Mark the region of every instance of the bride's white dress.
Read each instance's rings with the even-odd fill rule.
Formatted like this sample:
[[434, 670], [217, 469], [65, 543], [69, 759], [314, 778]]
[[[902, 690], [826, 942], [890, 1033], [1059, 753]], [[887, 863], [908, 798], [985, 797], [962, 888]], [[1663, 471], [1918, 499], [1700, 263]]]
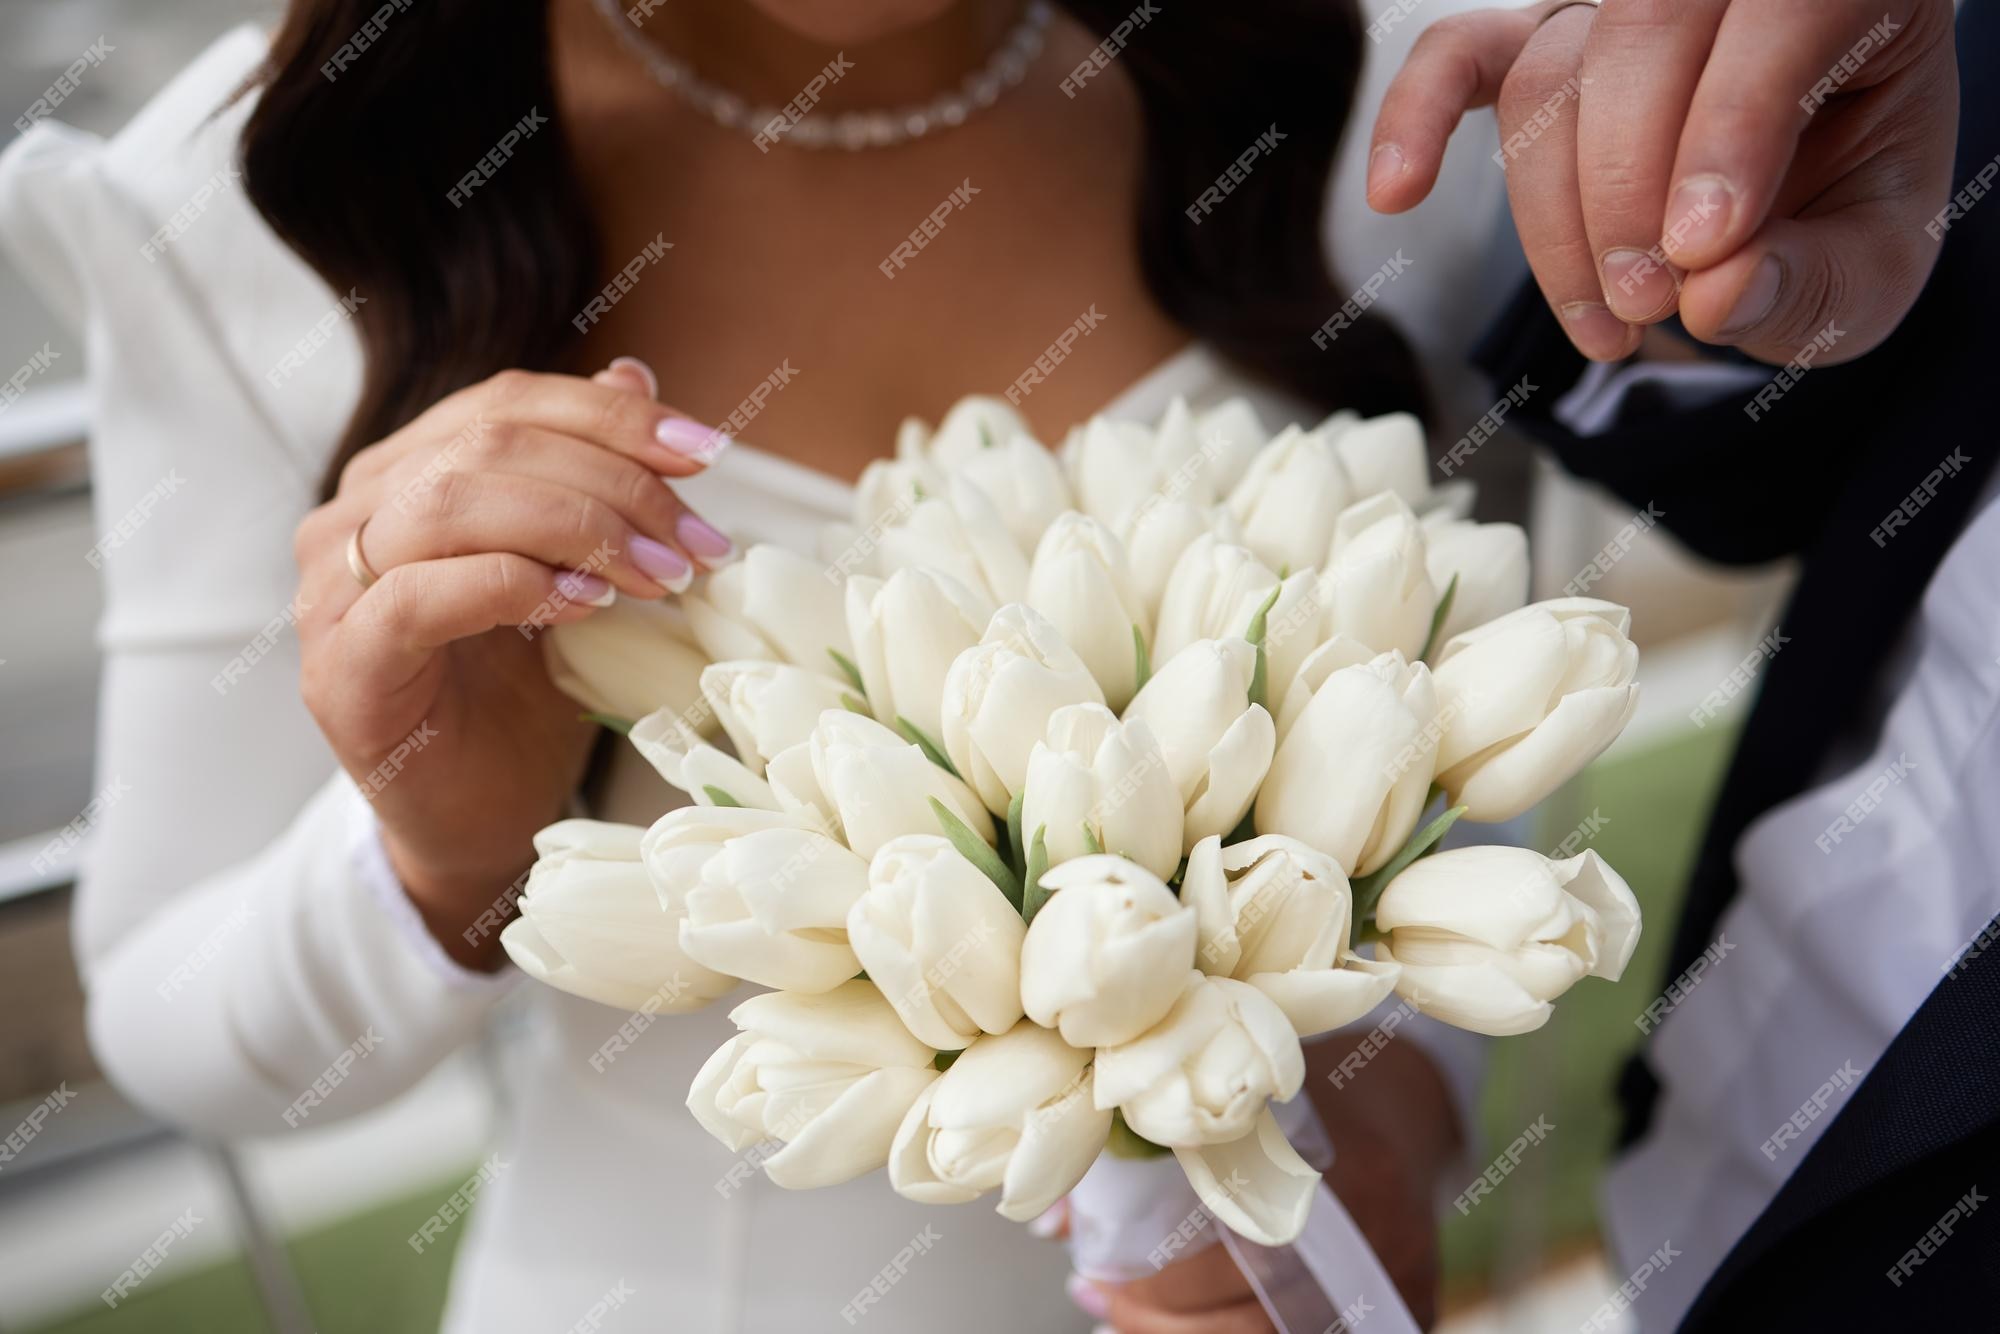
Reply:
[[[382, 862], [368, 807], [338, 771], [298, 697], [291, 536], [359, 384], [360, 357], [338, 300], [262, 224], [232, 176], [232, 151], [248, 102], [208, 119], [260, 59], [263, 38], [247, 27], [223, 38], [110, 141], [43, 122], [0, 157], [0, 238], [52, 307], [79, 328], [89, 356], [98, 527], [111, 529], [154, 492], [147, 516], [108, 558], [98, 782], [115, 785], [76, 901], [76, 945], [88, 982], [92, 1043], [109, 1077], [159, 1116], [208, 1135], [284, 1135], [284, 1111], [354, 1042], [375, 1039], [306, 1125], [367, 1109], [401, 1092], [489, 1021], [513, 979], [467, 975], [425, 935]], [[473, 1334], [568, 1330], [616, 1291], [604, 1328], [783, 1332], [849, 1328], [842, 1309], [881, 1275], [885, 1292], [860, 1319], [875, 1333], [1085, 1330], [1090, 1324], [1063, 1296], [1064, 1253], [982, 1206], [922, 1207], [896, 1197], [878, 1175], [821, 1192], [781, 1192], [701, 1131], [681, 1105], [693, 1071], [728, 1034], [727, 1004], [657, 1023], [599, 1070], [590, 1061], [627, 1016], [537, 987], [506, 1002], [523, 1020], [503, 1054], [511, 1118], [460, 1253], [446, 1328]], [[1466, 296], [1488, 281], [1485, 247], [1502, 184], [1476, 142], [1457, 151], [1456, 194], [1394, 224], [1358, 207], [1360, 165], [1346, 163], [1334, 198], [1344, 247], [1359, 266], [1403, 246], [1414, 266], [1386, 295], [1433, 354], [1474, 330]], [[822, 524], [848, 514], [846, 485], [745, 445], [681, 487], [692, 506], [740, 538], [808, 547]], [[1178, 393], [1196, 405], [1247, 394], [1269, 425], [1316, 414], [1253, 384], [1194, 346], [1124, 393], [1107, 412], [1151, 419]], [[633, 755], [616, 765], [602, 816], [648, 823], [676, 797]], [[1360, 105], [1372, 106], [1408, 41], [1399, 34], [1377, 49]]]

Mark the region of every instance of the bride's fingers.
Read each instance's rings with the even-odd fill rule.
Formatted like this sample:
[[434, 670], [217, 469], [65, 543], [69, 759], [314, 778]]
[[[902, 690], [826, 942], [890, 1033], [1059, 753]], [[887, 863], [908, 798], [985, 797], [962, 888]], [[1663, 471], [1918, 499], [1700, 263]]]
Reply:
[[1534, 31], [1540, 8], [1523, 10], [1482, 10], [1441, 19], [1424, 30], [1385, 95], [1372, 137], [1367, 192], [1370, 206], [1384, 213], [1400, 213], [1423, 201], [1435, 183], [1448, 139], [1466, 111], [1495, 102], [1508, 70]]
[[550, 566], [600, 575], [625, 593], [647, 598], [684, 590], [693, 578], [694, 564], [682, 549], [636, 531], [611, 505], [570, 487], [517, 474], [452, 472], [441, 476], [411, 507], [386, 506], [371, 513], [361, 540], [363, 558], [381, 575], [404, 565], [487, 552], [511, 552]]
[[1537, 29], [1506, 77], [1498, 103], [1510, 205], [1523, 250], [1546, 301], [1561, 319], [1566, 334], [1583, 354], [1597, 360], [1615, 360], [1629, 353], [1640, 335], [1608, 309], [1585, 225], [1579, 191], [1577, 149], [1581, 61], [1593, 9], [1575, 5], [1557, 13]]
[[476, 432], [482, 423], [513, 422], [579, 438], [627, 456], [665, 476], [682, 477], [701, 471], [729, 443], [726, 434], [691, 420], [685, 414], [626, 388], [569, 375], [508, 370], [450, 396], [430, 411], [440, 415], [439, 426], [450, 420], [453, 429], [435, 432], [447, 438]]
[[644, 361], [634, 357], [622, 356], [612, 360], [607, 367], [591, 377], [593, 382], [638, 393], [648, 399], [658, 399], [658, 383], [656, 375]]

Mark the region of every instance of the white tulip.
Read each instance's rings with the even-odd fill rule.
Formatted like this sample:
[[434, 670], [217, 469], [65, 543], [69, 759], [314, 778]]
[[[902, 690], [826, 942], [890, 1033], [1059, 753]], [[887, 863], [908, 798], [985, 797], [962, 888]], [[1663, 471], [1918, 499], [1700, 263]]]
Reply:
[[995, 610], [985, 595], [940, 572], [919, 568], [899, 570], [885, 582], [861, 575], [848, 580], [846, 592], [847, 623], [868, 706], [877, 719], [890, 727], [905, 718], [934, 740], [940, 735], [940, 706], [945, 676], [957, 655], [979, 641]]
[[1027, 841], [1043, 831], [1051, 867], [1091, 852], [1108, 852], [1127, 857], [1164, 879], [1175, 873], [1181, 857], [1183, 812], [1179, 793], [1156, 741], [1144, 723], [1122, 724], [1110, 710], [1097, 704], [1077, 704], [1060, 709], [1050, 717], [1046, 734], [1030, 753], [1022, 803], [1022, 830]]
[[1283, 1011], [1265, 993], [1243, 982], [1191, 972], [1167, 1017], [1133, 1041], [1097, 1050], [1094, 1093], [1099, 1108], [1119, 1107], [1128, 1125], [1142, 1137], [1167, 1147], [1192, 1147], [1236, 1140], [1251, 1132], [1269, 1100], [1287, 1100], [1300, 1090], [1305, 1072], [1300, 1040]]
[[862, 970], [846, 937], [847, 913], [867, 889], [867, 861], [792, 816], [773, 812], [690, 807], [667, 813], [646, 833], [643, 848], [644, 861], [663, 897], [686, 905], [679, 943], [686, 954], [714, 970], [766, 986], [802, 992], [826, 992]]
[[964, 1203], [997, 1186], [1002, 1193], [997, 1212], [1014, 1221], [1029, 1221], [1050, 1207], [1080, 1180], [1104, 1146], [1111, 1124], [1111, 1113], [1093, 1105], [1090, 1052], [1066, 1045], [1055, 1033], [1022, 1022], [1003, 1035], [981, 1038], [968, 1047], [911, 1107], [895, 1137], [888, 1163], [890, 1184], [901, 1196], [927, 1204]]
[[1121, 857], [1104, 854], [1078, 858], [1051, 869], [1042, 878], [1042, 886], [1054, 892], [1033, 919], [1021, 949], [1020, 994], [1027, 1016], [1044, 1027], [1059, 1029], [1064, 1040], [1080, 1049], [1131, 1041], [1165, 1017], [1180, 994], [1196, 956], [1197, 918], [1157, 876]]
[[871, 460], [864, 468], [855, 488], [854, 525], [863, 533], [873, 533], [902, 522], [922, 497], [941, 495], [945, 486], [944, 475], [928, 459], [918, 456]]
[[1180, 791], [1184, 808], [1183, 851], [1207, 837], [1232, 832], [1248, 811], [1270, 767], [1276, 741], [1276, 727], [1268, 710], [1248, 701], [1257, 655], [1247, 640], [1233, 638], [1198, 641], [1179, 652], [1142, 688], [1123, 714], [1125, 722], [1142, 721], [1157, 739], [1166, 765]]
[[641, 858], [641, 828], [573, 818], [548, 826], [534, 837], [538, 857], [518, 899], [519, 914], [502, 932], [501, 943], [512, 961], [528, 976], [576, 996], [623, 1009], [681, 1014], [698, 1008], [735, 987], [736, 979], [700, 965], [681, 951], [678, 933], [685, 909], [658, 893]]
[[1154, 663], [1163, 665], [1188, 646], [1200, 640], [1244, 636], [1253, 615], [1279, 583], [1276, 575], [1248, 548], [1201, 535], [1190, 544], [1170, 574], [1163, 591], [1152, 643]]
[[995, 604], [1021, 600], [1027, 585], [1028, 559], [1008, 532], [994, 503], [967, 478], [947, 475], [942, 493], [921, 498], [902, 521], [880, 531], [876, 561], [885, 575], [908, 567], [930, 567], [987, 596]]
[[1289, 571], [1322, 565], [1332, 541], [1334, 518], [1355, 499], [1355, 491], [1330, 441], [1318, 432], [1305, 432], [1294, 426], [1285, 429], [1252, 459], [1245, 474], [1230, 493], [1227, 504], [1242, 529], [1245, 543], [1266, 566]]
[[1209, 473], [1216, 495], [1227, 495], [1241, 478], [1253, 459], [1271, 438], [1252, 407], [1243, 397], [1234, 397], [1196, 415], [1196, 430], [1204, 453], [1210, 460]]
[[810, 740], [812, 768], [818, 789], [836, 815], [849, 847], [863, 858], [872, 858], [883, 845], [901, 834], [939, 832], [939, 822], [928, 802], [934, 798], [990, 845], [996, 840], [991, 817], [982, 802], [962, 781], [927, 759], [918, 747], [872, 719], [839, 709], [824, 713]]
[[1206, 536], [1223, 542], [1240, 544], [1242, 534], [1227, 510], [1220, 506], [1205, 506], [1182, 500], [1168, 500], [1157, 496], [1148, 498], [1129, 513], [1122, 527], [1115, 531], [1125, 549], [1135, 588], [1149, 624], [1157, 617], [1168, 581], [1179, 561], [1193, 543]]
[[960, 399], [946, 412], [937, 429], [923, 445], [923, 455], [946, 472], [963, 469], [968, 461], [988, 451], [1004, 447], [1017, 437], [1033, 435], [1026, 420], [1002, 398], [985, 395], [968, 395]]
[[1254, 810], [1257, 831], [1287, 835], [1328, 854], [1347, 876], [1372, 872], [1400, 850], [1420, 817], [1432, 778], [1439, 733], [1439, 707], [1429, 671], [1423, 664], [1406, 664], [1399, 654], [1385, 653], [1364, 664], [1333, 671], [1311, 697], [1279, 745]]
[[1181, 899], [1195, 909], [1200, 926], [1197, 964], [1206, 972], [1250, 983], [1277, 1003], [1302, 1038], [1322, 1033], [1364, 1016], [1390, 993], [1399, 970], [1394, 966], [1363, 959], [1351, 952], [1352, 895], [1346, 878], [1331, 858], [1289, 837], [1268, 834], [1223, 848], [1218, 837], [1205, 840], [1190, 854]]
[[770, 757], [807, 739], [826, 709], [840, 709], [848, 692], [840, 683], [805, 667], [765, 660], [737, 660], [712, 663], [701, 674], [702, 691], [741, 761], [754, 772], [761, 772]]
[[844, 680], [828, 649], [852, 656], [840, 597], [838, 570], [779, 547], [759, 543], [751, 546], [740, 560], [709, 575], [681, 599], [693, 635], [711, 660], [761, 659], [787, 662], [837, 680]]
[[1526, 603], [1531, 579], [1526, 533], [1518, 525], [1507, 523], [1483, 523], [1426, 515], [1423, 521], [1428, 573], [1440, 597], [1456, 578], [1451, 607], [1439, 632], [1439, 643], [1521, 608]]
[[1314, 694], [1332, 673], [1344, 667], [1365, 664], [1377, 656], [1375, 651], [1346, 635], [1335, 633], [1311, 651], [1292, 676], [1291, 683], [1282, 696], [1282, 702], [1275, 710], [1278, 741], [1283, 741]]
[[1024, 785], [1030, 752], [1046, 731], [1048, 719], [1057, 710], [1071, 704], [1104, 702], [1103, 692], [1083, 662], [1047, 618], [1026, 605], [1017, 603], [1003, 607], [993, 616], [980, 643], [962, 652], [947, 671], [942, 692], [942, 741], [950, 760], [991, 811], [1003, 815]]
[[1025, 431], [996, 442], [994, 446], [955, 457], [952, 470], [976, 486], [989, 500], [1016, 544], [1023, 552], [1032, 552], [1049, 525], [1075, 505], [1068, 483], [1055, 454]]
[[1425, 434], [1419, 419], [1408, 413], [1394, 413], [1351, 422], [1333, 437], [1334, 449], [1354, 487], [1352, 493], [1356, 500], [1391, 491], [1413, 509], [1423, 507], [1431, 491]]
[[908, 1109], [937, 1078], [934, 1052], [912, 1036], [871, 983], [852, 980], [831, 991], [812, 995], [778, 992], [755, 996], [736, 1007], [729, 1017], [742, 1031], [710, 1056], [693, 1081], [686, 1104], [703, 1127], [729, 1148], [739, 1152], [763, 1141], [778, 1140], [786, 1146], [762, 1162], [768, 1179], [785, 1189], [810, 1189], [838, 1184], [883, 1166]]
[[[1299, 668], [1324, 640], [1329, 617], [1317, 571], [1309, 568], [1292, 572], [1280, 585], [1277, 599], [1265, 612], [1266, 700], [1274, 714], [1282, 709]], [[1247, 629], [1248, 617], [1237, 633]]]
[[681, 609], [668, 603], [623, 599], [585, 619], [549, 627], [543, 635], [544, 660], [551, 680], [558, 689], [590, 711], [633, 721], [663, 708], [697, 721], [707, 716], [700, 706], [699, 675], [709, 658], [695, 642]]
[[[1072, 434], [1062, 451], [1073, 491], [1080, 510], [1114, 531], [1120, 529], [1133, 511], [1161, 491], [1163, 472], [1155, 433], [1140, 423], [1097, 417]], [[1205, 477], [1197, 471], [1185, 484], [1184, 493], [1173, 497], [1201, 505], [1213, 503], [1215, 496]]]
[[680, 713], [664, 708], [635, 721], [628, 740], [663, 778], [701, 805], [732, 805], [770, 810], [782, 809], [769, 783], [735, 757], [708, 744]]
[[1257, 1116], [1249, 1132], [1234, 1140], [1195, 1147], [1175, 1147], [1172, 1151], [1199, 1197], [1218, 1220], [1237, 1234], [1265, 1246], [1288, 1246], [1303, 1232], [1321, 1176], [1292, 1147], [1268, 1107]]
[[1026, 929], [1018, 912], [991, 880], [958, 853], [945, 837], [907, 834], [883, 846], [868, 865], [868, 890], [849, 911], [846, 934], [862, 967], [917, 1037], [939, 1051], [961, 1049], [979, 1035], [1005, 1033], [1021, 1016], [1020, 952]]
[[1072, 511], [1061, 516], [1046, 532], [1035, 552], [1028, 583], [1027, 602], [1050, 621], [1088, 667], [1112, 709], [1122, 709], [1137, 689], [1138, 654], [1134, 636], [1146, 637], [1150, 630], [1149, 619], [1133, 584], [1123, 547], [1106, 525]]
[[1422, 528], [1406, 503], [1393, 493], [1382, 493], [1349, 507], [1337, 519], [1321, 590], [1331, 628], [1382, 652], [1395, 651], [1414, 661], [1424, 648], [1439, 597], [1429, 575]]
[[1446, 724], [1437, 758], [1438, 779], [1454, 803], [1468, 806], [1467, 818], [1479, 821], [1506, 821], [1541, 801], [1615, 740], [1637, 705], [1637, 651], [1628, 638], [1629, 611], [1615, 604], [1587, 598], [1564, 598], [1533, 604], [1454, 637], [1437, 654], [1436, 677], [1440, 717]]
[[1396, 988], [1418, 1010], [1459, 1027], [1490, 1035], [1509, 1035], [1539, 1029], [1553, 1011], [1552, 1001], [1585, 975], [1617, 981], [1629, 960], [1641, 930], [1640, 907], [1625, 882], [1592, 850], [1559, 862], [1522, 848], [1477, 845], [1438, 853], [1415, 862], [1387, 885], [1374, 911], [1375, 925], [1388, 936], [1378, 947], [1378, 958], [1403, 966]]
[[844, 841], [845, 837], [835, 805], [821, 789], [814, 765], [811, 741], [807, 740], [778, 753], [766, 765], [765, 778], [774, 800], [772, 808], [793, 814], [801, 824], [815, 828], [834, 839]]

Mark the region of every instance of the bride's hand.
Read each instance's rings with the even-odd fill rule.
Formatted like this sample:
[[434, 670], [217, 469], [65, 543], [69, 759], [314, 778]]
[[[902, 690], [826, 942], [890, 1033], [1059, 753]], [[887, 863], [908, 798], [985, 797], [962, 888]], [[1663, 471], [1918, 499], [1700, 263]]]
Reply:
[[1555, 0], [1525, 8], [1455, 14], [1426, 28], [1386, 95], [1374, 132], [1368, 198], [1377, 209], [1398, 213], [1421, 202], [1435, 181], [1447, 138], [1466, 109], [1497, 104], [1502, 163], [1517, 231], [1542, 292], [1580, 352], [1599, 361], [1621, 358], [1637, 347], [1642, 327], [1678, 314], [1692, 335], [1780, 364], [1820, 339], [1825, 364], [1860, 356], [1887, 336], [1916, 301], [1940, 248], [1926, 228], [1951, 194], [1957, 108], [1954, 9], [1950, 0], [1608, 0], [1602, 7]]
[[[465, 932], [530, 862], [532, 833], [561, 816], [587, 756], [592, 730], [547, 680], [537, 636], [543, 628], [587, 617], [615, 595], [654, 599], [686, 587], [696, 569], [728, 558], [728, 541], [678, 502], [669, 481], [701, 470], [720, 437], [654, 401], [653, 377], [643, 364], [623, 359], [593, 378], [508, 371], [447, 397], [395, 434], [360, 451], [342, 472], [337, 495], [307, 515], [296, 532], [303, 697], [340, 762], [375, 805], [391, 861], [428, 926], [454, 958], [482, 967], [498, 960], [497, 935]], [[376, 578], [366, 589], [349, 565], [350, 541], [359, 531], [359, 556]]]

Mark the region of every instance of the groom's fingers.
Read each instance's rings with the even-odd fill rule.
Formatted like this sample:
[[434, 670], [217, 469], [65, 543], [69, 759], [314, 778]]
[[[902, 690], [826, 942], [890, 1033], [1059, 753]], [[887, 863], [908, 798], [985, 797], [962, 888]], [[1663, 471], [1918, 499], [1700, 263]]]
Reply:
[[1369, 164], [1368, 199], [1371, 206], [1384, 213], [1400, 213], [1423, 201], [1435, 183], [1449, 137], [1466, 111], [1494, 103], [1513, 61], [1534, 31], [1540, 9], [1484, 10], [1444, 18], [1425, 29], [1387, 91], [1374, 127]]

